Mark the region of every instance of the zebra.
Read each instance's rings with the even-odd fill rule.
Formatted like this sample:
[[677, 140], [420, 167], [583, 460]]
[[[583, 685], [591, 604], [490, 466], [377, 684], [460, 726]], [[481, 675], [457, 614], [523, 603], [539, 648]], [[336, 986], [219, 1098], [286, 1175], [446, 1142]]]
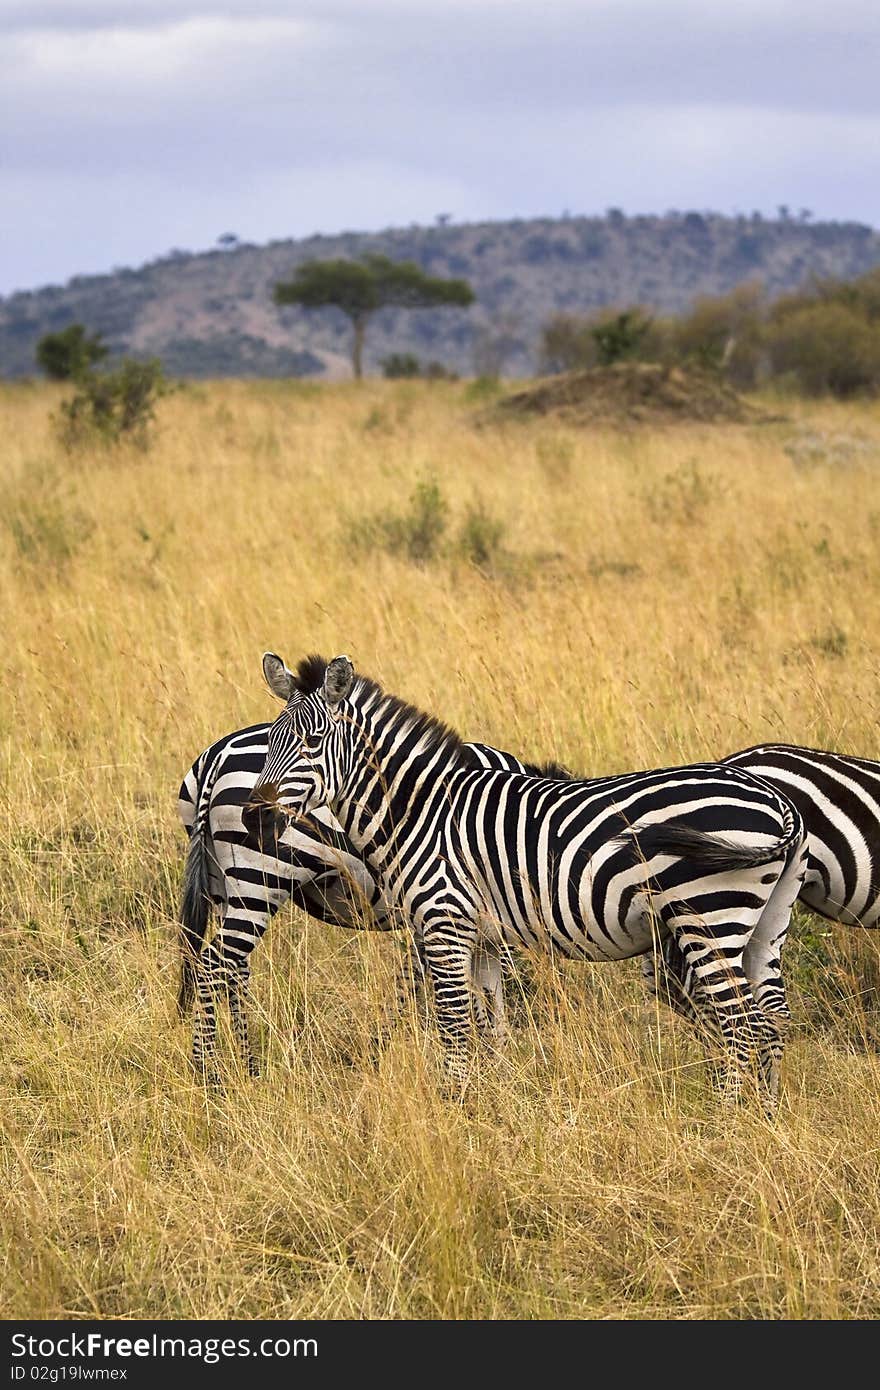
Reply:
[[699, 984], [702, 1006], [712, 1013], [725, 1045], [725, 1090], [738, 1096], [745, 1073], [756, 1058], [769, 1109], [775, 1104], [787, 1011], [780, 959], [791, 911], [805, 872], [805, 838], [800, 813], [787, 799], [737, 766], [709, 763], [564, 782], [538, 776], [476, 768], [456, 732], [357, 673], [348, 657], [306, 657], [293, 673], [274, 652], [262, 657], [265, 682], [286, 705], [269, 730], [267, 758], [244, 815], [248, 823], [271, 825], [328, 806], [392, 904], [400, 908], [420, 938], [433, 985], [448, 1091], [460, 1092], [468, 1075], [470, 1014], [469, 963], [475, 944], [495, 952], [510, 943], [584, 960], [620, 960], [652, 952], [656, 942], [672, 935]]
[[[880, 925], [880, 762], [789, 744], [776, 743], [753, 746], [725, 757], [724, 763], [746, 769], [788, 798], [801, 813], [807, 838], [807, 867], [799, 898], [807, 908], [828, 920], [850, 926], [873, 929]], [[669, 937], [658, 954], [643, 961], [642, 970], [648, 987], [681, 1013], [692, 1017], [695, 1000], [695, 981], [674, 939]]]
[[[216, 1045], [216, 997], [222, 989], [228, 1000], [238, 1049], [248, 1073], [256, 1076], [259, 1067], [250, 1044], [246, 1006], [252, 953], [278, 909], [289, 900], [312, 917], [341, 928], [389, 931], [404, 925], [394, 914], [379, 886], [328, 809], [321, 806], [295, 826], [263, 838], [243, 823], [242, 812], [267, 757], [270, 723], [263, 722], [227, 734], [200, 753], [184, 777], [178, 796], [178, 815], [189, 838], [180, 915], [181, 972], [177, 1011], [186, 1019], [199, 989], [199, 1005], [193, 1027], [192, 1059], [197, 1072], [216, 1081], [213, 1068]], [[496, 957], [475, 952], [472, 981], [477, 1019], [499, 1042], [507, 1032], [501, 974]], [[569, 774], [557, 764], [533, 765], [485, 744], [469, 744], [469, 751], [477, 766], [563, 777]], [[414, 994], [418, 1000], [425, 969], [414, 937], [411, 951], [399, 970], [396, 991], [398, 1013]], [[205, 943], [212, 904], [220, 920], [210, 944]]]

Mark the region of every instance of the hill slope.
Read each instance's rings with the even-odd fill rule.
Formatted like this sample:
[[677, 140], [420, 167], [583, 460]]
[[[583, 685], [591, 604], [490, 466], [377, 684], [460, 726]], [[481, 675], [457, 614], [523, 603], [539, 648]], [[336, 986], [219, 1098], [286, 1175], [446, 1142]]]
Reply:
[[601, 218], [539, 219], [321, 236], [191, 254], [175, 251], [138, 269], [121, 269], [109, 275], [76, 277], [65, 286], [18, 293], [0, 300], [0, 374], [11, 376], [34, 372], [34, 347], [41, 334], [78, 320], [103, 334], [116, 351], [160, 355], [170, 372], [195, 376], [283, 376], [321, 372], [340, 376], [348, 373], [349, 327], [344, 315], [331, 310], [308, 314], [296, 309], [278, 310], [271, 301], [271, 287], [304, 260], [379, 251], [398, 259], [413, 259], [433, 274], [463, 276], [472, 282], [479, 301], [471, 310], [385, 311], [370, 325], [365, 366], [372, 371], [390, 351], [410, 351], [463, 373], [498, 369], [514, 376], [533, 372], [540, 327], [555, 310], [582, 311], [604, 304], [642, 303], [664, 311], [681, 311], [698, 294], [721, 293], [746, 280], [760, 278], [772, 294], [794, 289], [812, 274], [850, 277], [880, 263], [880, 234], [865, 225], [675, 213], [627, 218], [614, 211]]

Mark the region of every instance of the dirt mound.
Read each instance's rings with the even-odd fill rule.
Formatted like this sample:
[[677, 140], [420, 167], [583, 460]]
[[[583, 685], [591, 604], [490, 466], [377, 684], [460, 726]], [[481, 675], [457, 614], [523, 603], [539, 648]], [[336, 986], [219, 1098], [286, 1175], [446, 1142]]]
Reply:
[[499, 401], [481, 417], [486, 422], [533, 416], [554, 416], [572, 424], [695, 422], [763, 423], [773, 418], [755, 408], [712, 374], [695, 369], [644, 363], [617, 363], [611, 366], [590, 368], [544, 379]]

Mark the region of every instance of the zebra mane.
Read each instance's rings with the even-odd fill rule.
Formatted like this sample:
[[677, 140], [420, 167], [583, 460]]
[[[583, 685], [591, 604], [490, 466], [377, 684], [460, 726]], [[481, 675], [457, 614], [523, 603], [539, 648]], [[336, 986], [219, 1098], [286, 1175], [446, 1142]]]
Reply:
[[328, 660], [313, 652], [298, 663], [294, 677], [294, 684], [297, 691], [302, 695], [306, 696], [314, 693], [323, 686]]
[[541, 764], [523, 763], [525, 773], [531, 776], [557, 781], [570, 781], [575, 780], [575, 775], [563, 765], [554, 761]]
[[456, 762], [468, 766], [470, 758], [469, 751], [459, 734], [441, 720], [409, 704], [400, 698], [386, 691], [369, 677], [358, 674], [357, 680], [360, 690], [364, 695], [373, 697], [384, 715], [392, 715], [404, 722], [421, 743], [425, 752], [432, 752], [442, 746], [447, 753], [454, 755]]
[[[426, 751], [432, 751], [442, 744], [461, 761], [469, 766], [469, 755], [465, 744], [457, 732], [438, 719], [384, 690], [377, 682], [359, 672], [356, 675], [356, 689], [374, 709], [381, 705], [383, 713], [392, 714], [407, 722], [412, 731], [422, 740]], [[311, 654], [298, 663], [295, 674], [295, 687], [303, 695], [309, 695], [322, 688], [328, 661], [318, 654]]]

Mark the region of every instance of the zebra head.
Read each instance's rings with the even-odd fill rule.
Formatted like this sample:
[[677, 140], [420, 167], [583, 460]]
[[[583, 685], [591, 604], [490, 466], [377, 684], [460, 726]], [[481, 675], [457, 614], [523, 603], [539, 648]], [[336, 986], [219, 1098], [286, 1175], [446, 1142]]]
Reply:
[[296, 820], [318, 806], [329, 804], [339, 789], [344, 767], [345, 733], [344, 704], [356, 677], [350, 658], [342, 655], [325, 664], [321, 658], [307, 658], [293, 674], [277, 654], [265, 653], [262, 662], [264, 678], [274, 694], [285, 701], [285, 707], [268, 731], [267, 759], [249, 799], [249, 813], [281, 813]]

